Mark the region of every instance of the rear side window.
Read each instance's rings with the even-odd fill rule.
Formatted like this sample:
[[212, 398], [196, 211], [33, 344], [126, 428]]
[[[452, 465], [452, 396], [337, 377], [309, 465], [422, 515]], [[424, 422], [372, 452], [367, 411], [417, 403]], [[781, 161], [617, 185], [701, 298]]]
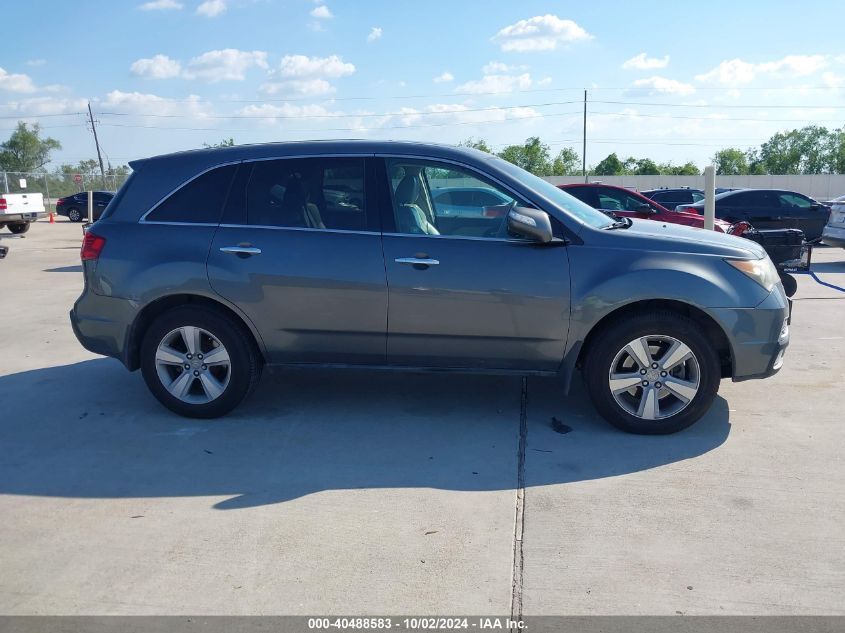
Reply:
[[321, 158], [268, 160], [255, 162], [247, 189], [247, 220], [249, 225], [336, 230], [367, 230], [367, 220], [365, 202], [365, 160], [360, 158], [341, 158], [327, 157]]
[[238, 165], [228, 165], [213, 169], [199, 176], [182, 187], [171, 195], [146, 216], [146, 222], [170, 222], [216, 224], [219, 222], [223, 205], [227, 196], [232, 178]]

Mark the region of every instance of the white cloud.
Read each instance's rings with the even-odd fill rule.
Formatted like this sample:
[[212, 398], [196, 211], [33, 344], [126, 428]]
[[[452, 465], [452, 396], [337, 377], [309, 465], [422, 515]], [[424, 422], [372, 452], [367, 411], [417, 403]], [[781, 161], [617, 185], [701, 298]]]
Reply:
[[530, 88], [533, 83], [532, 79], [529, 73], [525, 73], [518, 75], [485, 75], [479, 80], [470, 81], [460, 85], [455, 89], [457, 92], [479, 94], [504, 94], [513, 92], [515, 90], [524, 90]]
[[44, 96], [46, 97], [30, 97], [2, 105], [2, 114], [7, 115], [17, 115], [22, 120], [28, 120], [26, 115], [64, 114], [84, 111], [87, 106], [87, 100], [83, 98], [59, 98]]
[[262, 51], [242, 51], [235, 49], [224, 49], [220, 50], [209, 51], [191, 59], [181, 76], [187, 79], [197, 79], [211, 83], [229, 80], [244, 80], [246, 71], [254, 67], [268, 69], [267, 58], [267, 53]]
[[[403, 126], [416, 125], [437, 125], [454, 123], [461, 124], [483, 123], [516, 119], [527, 119], [539, 117], [539, 112], [530, 107], [498, 108], [483, 109], [471, 108], [464, 104], [434, 104], [421, 109], [406, 107], [400, 109], [399, 121]], [[382, 125], [395, 124], [394, 116], [380, 122]]]
[[371, 29], [367, 37], [367, 42], [372, 42], [377, 40], [381, 38], [384, 30], [380, 27], [375, 27], [374, 25]]
[[482, 67], [482, 73], [485, 75], [502, 74], [519, 71], [525, 72], [528, 68], [526, 65], [511, 65], [496, 61], [491, 61]]
[[139, 10], [149, 11], [156, 10], [179, 10], [183, 8], [183, 4], [175, 0], [153, 0], [137, 6]]
[[313, 77], [336, 78], [353, 74], [356, 69], [352, 63], [345, 62], [337, 54], [326, 57], [310, 57], [303, 55], [286, 55], [281, 59], [278, 74], [283, 77], [293, 77], [300, 78]]
[[181, 65], [179, 61], [162, 54], [158, 54], [150, 58], [142, 58], [137, 60], [131, 65], [130, 70], [131, 74], [138, 77], [153, 79], [164, 79], [178, 77], [181, 73]]
[[653, 76], [648, 78], [637, 80], [633, 82], [634, 87], [646, 90], [650, 93], [655, 93], [684, 95], [689, 95], [695, 92], [695, 87], [691, 85], [674, 80], [658, 76]]
[[124, 112], [141, 116], [148, 115], [183, 115], [199, 120], [209, 120], [208, 117], [211, 113], [209, 104], [196, 95], [191, 95], [186, 99], [173, 100], [158, 96], [154, 94], [135, 92], [123, 92], [119, 90], [114, 90], [106, 94], [104, 98], [96, 100], [98, 107], [118, 110]]
[[512, 51], [521, 52], [547, 50], [555, 50], [559, 44], [590, 39], [594, 37], [572, 20], [562, 19], [555, 15], [547, 14], [520, 21], [503, 28], [493, 37], [491, 41], [498, 43], [503, 51]]
[[311, 79], [294, 80], [275, 82], [266, 82], [260, 86], [259, 90], [264, 93], [269, 95], [282, 94], [292, 94], [306, 96], [318, 96], [335, 93], [336, 89], [332, 84], [324, 79], [316, 78]]
[[311, 16], [317, 19], [329, 19], [334, 17], [327, 5], [319, 5], [313, 9], [310, 13]]
[[0, 67], [0, 90], [4, 91], [26, 93], [36, 92], [36, 87], [33, 81], [28, 75], [24, 74], [9, 73], [4, 69]]
[[454, 77], [452, 73], [448, 71], [444, 71], [444, 72], [437, 76], [433, 78], [433, 83], [446, 83], [454, 81]]
[[226, 0], [205, 0], [196, 8], [196, 14], [211, 18], [216, 17], [227, 10]]
[[825, 86], [835, 89], [845, 86], [845, 76], [841, 75], [831, 72], [826, 72], [822, 74], [822, 80]]
[[669, 63], [670, 57], [667, 55], [662, 58], [648, 57], [646, 52], [643, 52], [629, 59], [622, 64], [622, 69], [631, 69], [642, 70], [659, 69], [667, 67]]
[[748, 62], [738, 58], [722, 61], [719, 65], [707, 72], [696, 76], [696, 80], [703, 83], [717, 84], [733, 86], [749, 84], [762, 74], [784, 74], [802, 76], [813, 74], [827, 65], [827, 58], [822, 55], [790, 55], [778, 60], [769, 62], [755, 63]]
[[34, 67], [38, 67], [42, 66], [46, 64], [46, 60], [44, 59], [30, 59], [25, 62], [27, 66]]

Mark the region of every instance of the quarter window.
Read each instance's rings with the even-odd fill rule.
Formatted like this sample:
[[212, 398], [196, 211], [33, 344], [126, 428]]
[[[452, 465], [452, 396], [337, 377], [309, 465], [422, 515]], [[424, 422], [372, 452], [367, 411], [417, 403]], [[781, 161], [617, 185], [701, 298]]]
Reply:
[[411, 160], [389, 159], [387, 163], [397, 233], [411, 234], [501, 238], [507, 237], [507, 212], [511, 207], [523, 204], [509, 193], [471, 171], [452, 165]]
[[810, 208], [812, 203], [808, 200], [800, 196], [793, 194], [780, 194], [779, 198], [781, 206], [785, 208]]
[[299, 228], [347, 230], [365, 230], [367, 225], [365, 203], [365, 159], [351, 158], [315, 158], [311, 159], [285, 159], [255, 162], [247, 189], [247, 222], [252, 225]]
[[217, 224], [227, 195], [232, 178], [236, 170], [236, 164], [213, 169], [199, 176], [182, 187], [170, 196], [146, 216], [146, 221]]

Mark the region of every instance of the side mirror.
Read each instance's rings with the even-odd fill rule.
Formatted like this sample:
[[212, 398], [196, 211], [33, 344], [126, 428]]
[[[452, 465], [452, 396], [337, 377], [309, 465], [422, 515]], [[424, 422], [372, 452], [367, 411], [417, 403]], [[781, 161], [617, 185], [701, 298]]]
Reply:
[[648, 214], [655, 214], [656, 210], [648, 204], [644, 203], [636, 207], [635, 212], [639, 213]]
[[516, 235], [538, 243], [550, 243], [553, 239], [553, 232], [550, 218], [544, 211], [520, 207], [516, 207], [509, 211], [507, 219], [507, 227], [509, 232]]

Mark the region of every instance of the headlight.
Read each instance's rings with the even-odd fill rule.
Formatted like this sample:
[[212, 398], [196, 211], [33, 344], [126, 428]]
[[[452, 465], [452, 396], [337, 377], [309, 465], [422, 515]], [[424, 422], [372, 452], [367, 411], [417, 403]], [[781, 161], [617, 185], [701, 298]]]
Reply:
[[778, 272], [776, 268], [769, 257], [767, 256], [757, 260], [745, 260], [725, 259], [724, 261], [754, 280], [762, 286], [768, 291], [771, 291], [780, 280]]

